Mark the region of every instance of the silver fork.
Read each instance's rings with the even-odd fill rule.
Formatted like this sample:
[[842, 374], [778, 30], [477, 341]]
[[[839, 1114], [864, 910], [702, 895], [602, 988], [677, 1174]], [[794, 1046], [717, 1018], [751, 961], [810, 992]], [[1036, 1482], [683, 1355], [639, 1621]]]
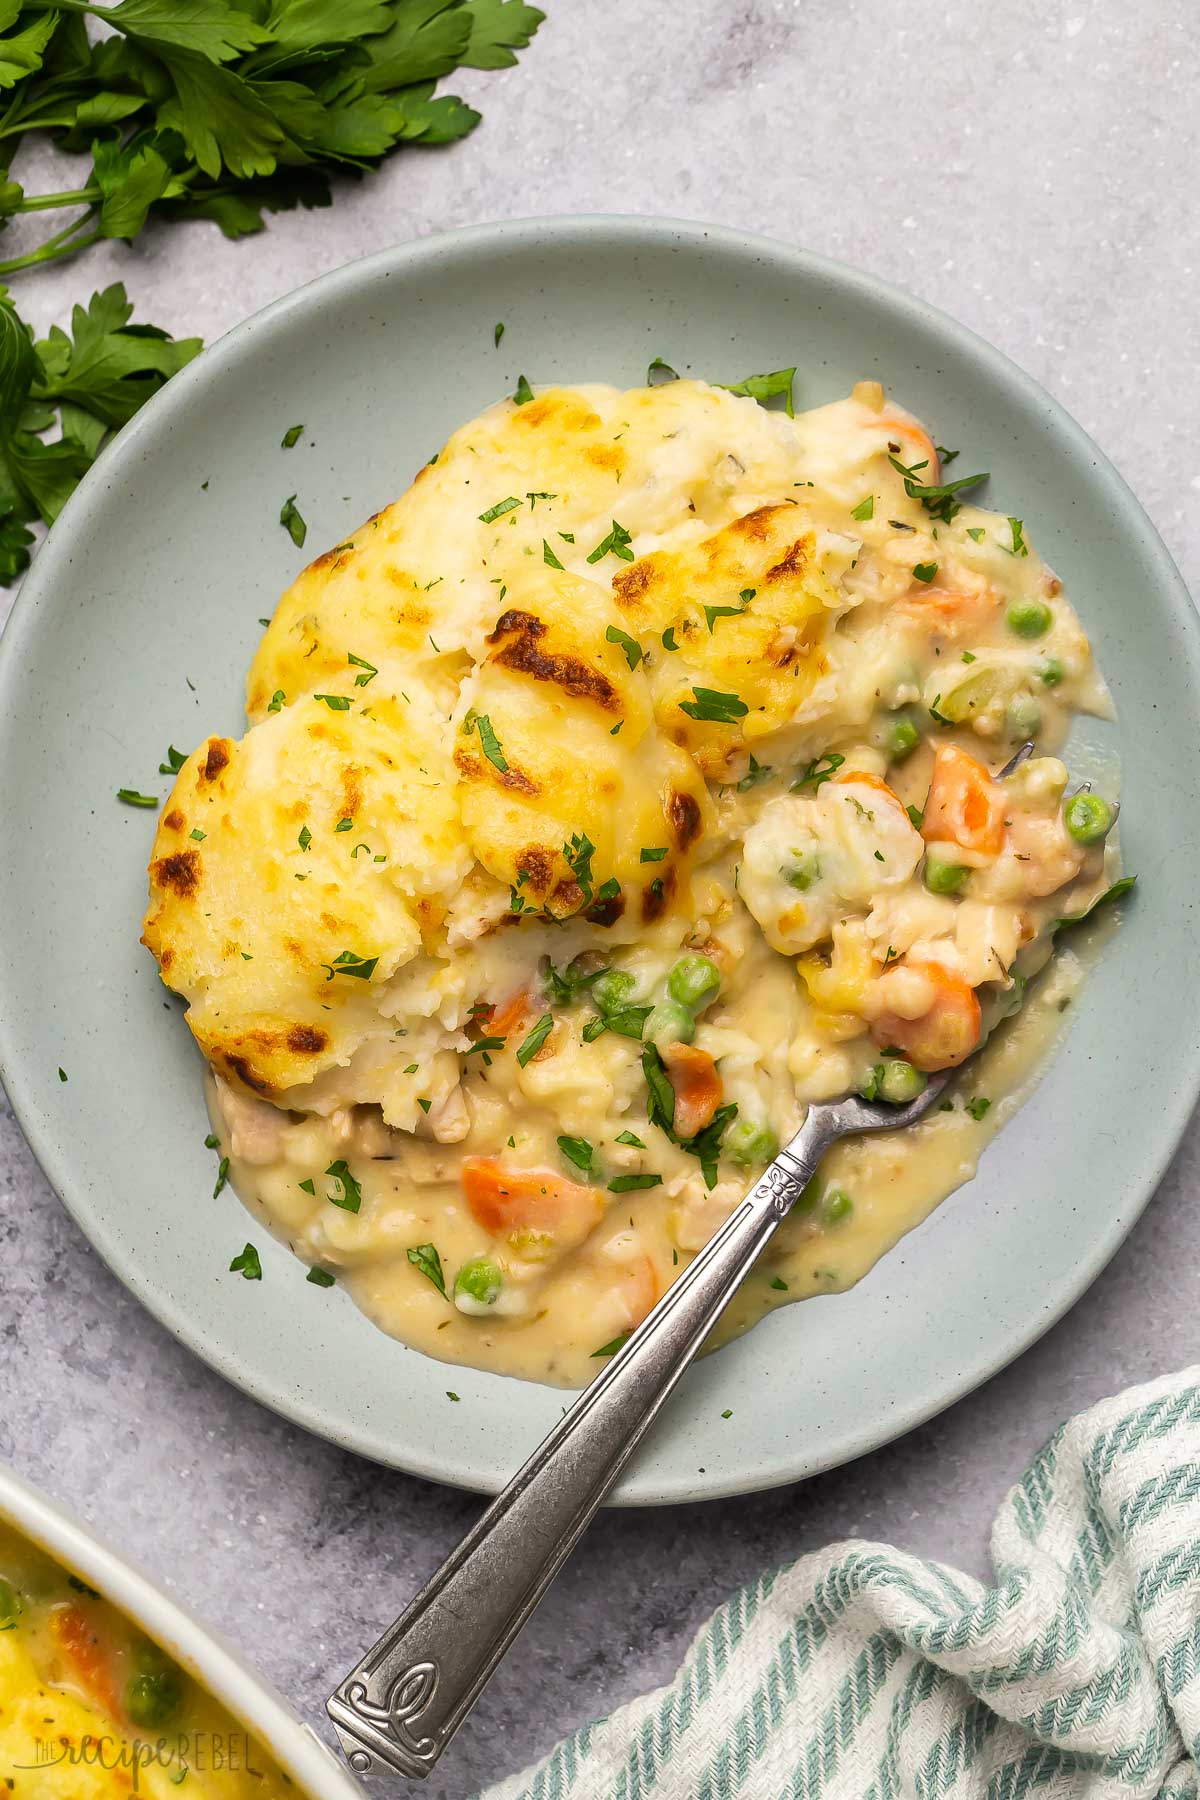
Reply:
[[[349, 1764], [360, 1777], [397, 1773], [417, 1778], [428, 1775], [571, 1552], [731, 1298], [799, 1198], [829, 1146], [849, 1134], [906, 1128], [928, 1114], [957, 1070], [933, 1075], [921, 1096], [901, 1107], [856, 1097], [810, 1107], [804, 1124], [632, 1335], [539, 1446], [415, 1599], [330, 1696], [326, 1706]], [[1010, 775], [1034, 751], [1031, 743], [1022, 746], [998, 776]]]

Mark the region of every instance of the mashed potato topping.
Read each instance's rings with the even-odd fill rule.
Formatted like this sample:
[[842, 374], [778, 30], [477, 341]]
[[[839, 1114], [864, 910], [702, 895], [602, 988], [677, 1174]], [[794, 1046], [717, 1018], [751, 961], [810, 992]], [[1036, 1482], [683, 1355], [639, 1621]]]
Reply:
[[[323, 1279], [339, 1278], [383, 1328], [436, 1354], [542, 1378], [577, 1382], [639, 1320], [813, 1103], [854, 1089], [897, 1101], [972, 1054], [1046, 959], [1056, 920], [1081, 914], [1105, 890], [1109, 801], [1070, 789], [1060, 750], [1075, 711], [1107, 712], [1107, 697], [1076, 615], [1017, 521], [971, 504], [976, 486], [876, 384], [795, 419], [698, 381], [639, 389], [556, 388], [501, 404], [457, 432], [399, 500], [308, 567], [282, 599], [249, 671], [247, 736], [205, 741], [182, 768], [157, 830], [145, 935], [212, 1069], [214, 1120], [241, 1194]], [[848, 1283], [963, 1178], [1079, 974], [1067, 952], [1022, 1015], [973, 1066], [972, 1089], [906, 1136], [842, 1146], [778, 1239], [773, 1262], [731, 1309], [731, 1329], [786, 1299]], [[998, 772], [1027, 740], [1036, 753], [1005, 779]]]

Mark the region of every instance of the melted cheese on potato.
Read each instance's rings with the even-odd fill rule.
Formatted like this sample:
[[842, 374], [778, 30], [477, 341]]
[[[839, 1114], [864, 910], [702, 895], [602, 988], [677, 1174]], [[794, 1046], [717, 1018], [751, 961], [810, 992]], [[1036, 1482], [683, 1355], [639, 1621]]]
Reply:
[[[402, 496], [308, 566], [282, 597], [249, 671], [246, 737], [204, 743], [182, 769], [155, 839], [145, 936], [218, 1078], [216, 1107], [235, 1178], [304, 1259], [341, 1274], [372, 1318], [435, 1353], [566, 1381], [591, 1371], [594, 1348], [635, 1325], [813, 1101], [890, 1082], [956, 1064], [1015, 1006], [1048, 947], [1051, 920], [1082, 910], [1107, 879], [1103, 834], [1082, 843], [1066, 829], [1066, 768], [1043, 753], [1006, 781], [998, 773], [1023, 739], [1054, 751], [1076, 711], [1108, 706], [1084, 632], [1019, 522], [971, 504], [973, 489], [944, 492], [933, 440], [874, 383], [796, 420], [699, 381], [647, 388], [564, 387], [501, 403], [455, 432]], [[846, 1209], [816, 1207], [780, 1234], [788, 1291], [811, 1292], [834, 1266]], [[957, 1150], [924, 1187], [887, 1152], [846, 1165], [914, 1197], [908, 1222], [970, 1162], [955, 1131]], [[358, 1208], [331, 1181], [332, 1165], [352, 1168]], [[429, 1278], [428, 1245], [438, 1248], [445, 1281]], [[845, 1269], [869, 1266], [868, 1232]]]

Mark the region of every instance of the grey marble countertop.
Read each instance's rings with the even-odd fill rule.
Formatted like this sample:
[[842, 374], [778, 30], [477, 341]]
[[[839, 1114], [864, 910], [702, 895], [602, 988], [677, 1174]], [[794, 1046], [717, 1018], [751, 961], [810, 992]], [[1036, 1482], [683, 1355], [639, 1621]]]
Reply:
[[[143, 318], [211, 338], [292, 286], [377, 246], [480, 220], [562, 211], [659, 212], [752, 227], [859, 264], [947, 309], [1010, 354], [1066, 404], [1138, 491], [1194, 589], [1200, 576], [1200, 218], [1193, 203], [1200, 125], [1200, 44], [1186, 0], [1019, 0], [912, 10], [875, 0], [546, 0], [552, 15], [517, 69], [452, 83], [485, 112], [476, 134], [445, 152], [409, 152], [341, 195], [332, 211], [280, 216], [265, 235], [231, 244], [206, 225], [150, 232], [133, 247], [103, 246], [82, 263], [18, 279], [22, 310], [45, 325], [90, 287], [123, 278]], [[228, 1387], [141, 1311], [69, 1222], [0, 1101], [0, 1455], [80, 1512], [240, 1645], [316, 1723], [329, 1686], [476, 1517], [478, 1500], [378, 1469], [301, 1433]], [[1195, 1123], [1148, 1212], [1092, 1291], [1032, 1350], [982, 1390], [895, 1445], [808, 1484], [734, 1502], [603, 1516], [423, 1793], [455, 1800], [548, 1747], [562, 1732], [668, 1677], [702, 1618], [743, 1578], [846, 1534], [880, 1537], [984, 1573], [989, 1519], [1004, 1488], [1063, 1415], [1122, 1386], [1186, 1364], [1194, 1353], [1200, 1142]]]

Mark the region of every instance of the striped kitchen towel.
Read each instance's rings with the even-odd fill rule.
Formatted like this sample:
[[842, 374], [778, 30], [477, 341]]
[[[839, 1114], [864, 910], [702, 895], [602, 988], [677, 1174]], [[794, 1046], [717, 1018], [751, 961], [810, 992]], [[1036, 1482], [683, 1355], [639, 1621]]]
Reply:
[[1200, 1367], [1100, 1403], [1059, 1429], [1004, 1500], [992, 1530], [995, 1586], [881, 1544], [851, 1541], [805, 1557], [742, 1589], [704, 1624], [673, 1682], [575, 1733], [528, 1771], [489, 1789], [483, 1800], [838, 1800], [1109, 1800], [1197, 1800], [1200, 1721]]

